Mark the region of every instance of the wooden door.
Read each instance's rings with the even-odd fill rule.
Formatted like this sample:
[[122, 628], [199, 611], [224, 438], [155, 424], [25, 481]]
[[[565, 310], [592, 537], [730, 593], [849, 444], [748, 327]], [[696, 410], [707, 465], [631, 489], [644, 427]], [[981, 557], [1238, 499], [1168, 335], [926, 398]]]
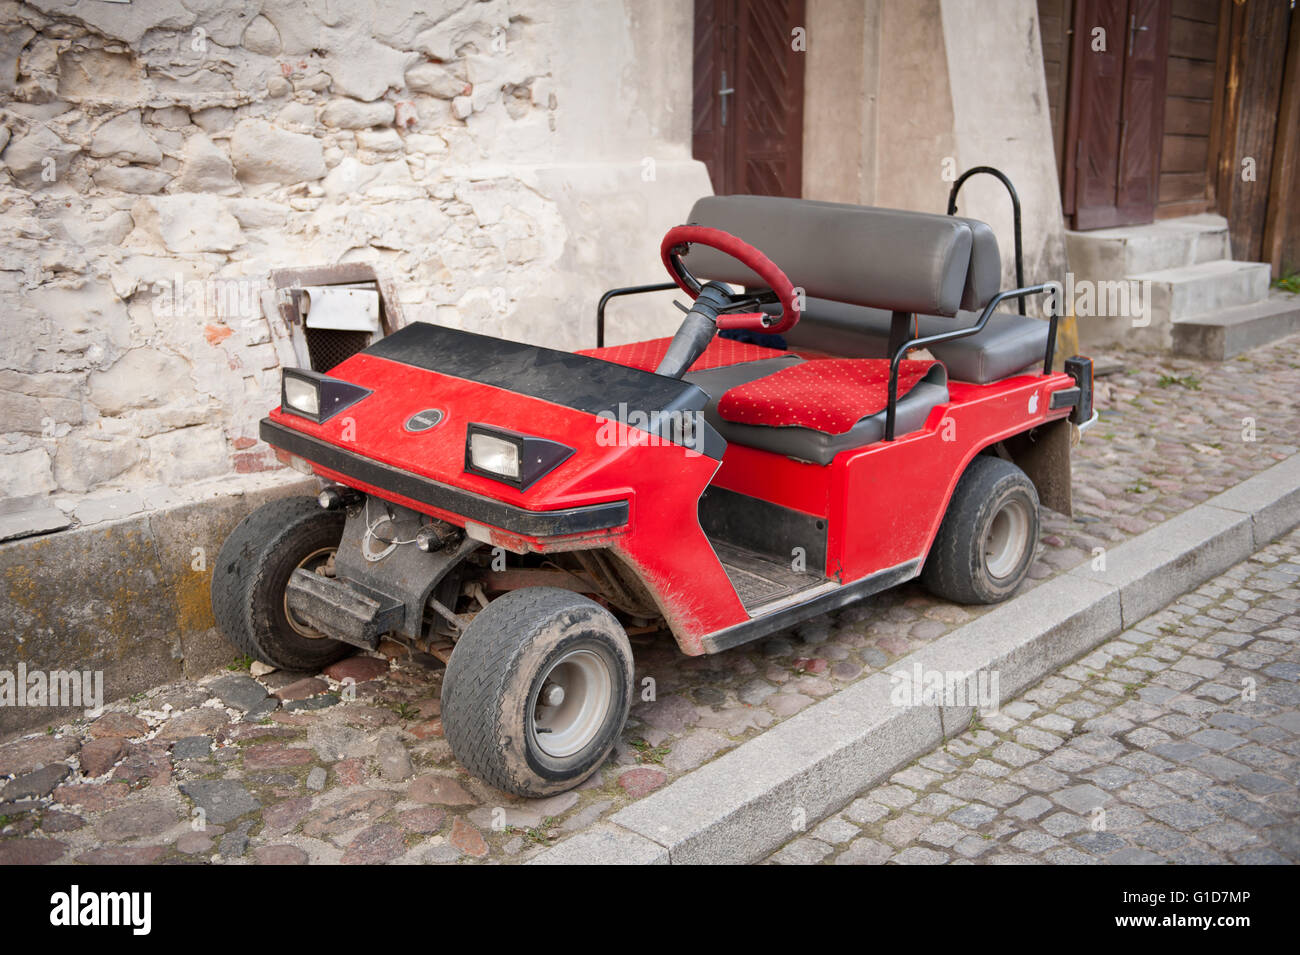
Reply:
[[1172, 5], [1159, 191], [1156, 219], [1199, 214], [1216, 210], [1216, 188], [1215, 176], [1224, 102], [1228, 29], [1220, 25], [1221, 0], [1173, 0]]
[[715, 194], [755, 194], [797, 197], [801, 194], [804, 54], [801, 34], [804, 27], [804, 0], [695, 0], [693, 156], [707, 165]]
[[1037, 0], [1041, 44], [1056, 167], [1060, 183], [1065, 181], [1065, 122], [1067, 110], [1069, 63], [1073, 30], [1073, 0]]
[[1065, 208], [1077, 230], [1151, 222], [1157, 203], [1167, 61], [1170, 0], [1077, 0], [1074, 9], [1066, 156]]
[[[1246, 0], [1232, 4], [1228, 28], [1230, 54], [1225, 84], [1227, 92], [1223, 131], [1224, 148], [1219, 158], [1218, 181], [1221, 213], [1228, 218], [1234, 259], [1274, 261], [1277, 232], [1269, 233], [1268, 247], [1264, 241], [1270, 219], [1294, 213], [1290, 206], [1297, 166], [1295, 161], [1297, 129], [1288, 119], [1298, 111], [1291, 99], [1284, 102], [1284, 92], [1293, 98], [1297, 71], [1293, 62], [1290, 68], [1290, 88], [1286, 82], [1289, 39], [1294, 12], [1285, 0]], [[1300, 263], [1279, 261], [1280, 268], [1295, 267]]]

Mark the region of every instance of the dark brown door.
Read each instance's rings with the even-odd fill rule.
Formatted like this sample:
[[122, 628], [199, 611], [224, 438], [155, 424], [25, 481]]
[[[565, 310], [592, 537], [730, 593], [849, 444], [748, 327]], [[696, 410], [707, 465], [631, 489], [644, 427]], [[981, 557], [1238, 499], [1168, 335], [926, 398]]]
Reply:
[[[1281, 217], [1295, 217], [1294, 202], [1287, 201], [1298, 175], [1294, 157], [1287, 169], [1286, 155], [1296, 156], [1300, 127], [1292, 125], [1300, 112], [1293, 103], [1297, 70], [1288, 53], [1288, 42], [1293, 51], [1300, 51], [1300, 39], [1290, 43], [1294, 10], [1282, 0], [1249, 0], [1232, 5], [1228, 26], [1229, 61], [1224, 82], [1227, 93], [1223, 132], [1224, 152], [1220, 159], [1219, 180], [1220, 212], [1227, 216], [1234, 258], [1251, 261], [1276, 261], [1279, 270], [1300, 266], [1293, 258], [1282, 262], [1275, 249], [1278, 239], [1277, 225]], [[1270, 218], [1274, 224], [1272, 233], [1268, 229]]]
[[1171, 0], [1077, 0], [1075, 7], [1066, 148], [1067, 166], [1064, 188], [1065, 210], [1078, 230], [1151, 222], [1157, 204]]
[[804, 45], [804, 0], [695, 0], [693, 156], [706, 164], [716, 194], [755, 194], [797, 197], [801, 194]]

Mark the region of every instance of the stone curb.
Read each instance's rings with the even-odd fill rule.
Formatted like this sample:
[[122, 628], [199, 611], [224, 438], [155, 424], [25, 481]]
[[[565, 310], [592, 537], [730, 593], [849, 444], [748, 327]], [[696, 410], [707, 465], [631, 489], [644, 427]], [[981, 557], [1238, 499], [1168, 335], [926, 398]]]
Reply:
[[1215, 497], [1108, 551], [1102, 556], [1046, 582], [896, 662], [890, 669], [859, 681], [619, 812], [596, 828], [578, 834], [530, 860], [529, 864], [744, 864], [762, 860], [800, 829], [810, 828], [856, 795], [968, 727], [972, 706], [900, 706], [891, 700], [897, 672], [997, 673], [999, 697], [1006, 700], [1246, 557], [1300, 523], [1300, 457], [1299, 453]]
[[[218, 633], [210, 608], [209, 582], [222, 544], [236, 524], [259, 505], [276, 497], [315, 493], [316, 481], [287, 473], [275, 483], [135, 514], [121, 519], [0, 544], [0, 632], [12, 637], [10, 652], [0, 668], [13, 668], [20, 659], [32, 671], [102, 671], [106, 700], [117, 700], [187, 675], [195, 678], [230, 662], [238, 652]], [[85, 715], [81, 708], [0, 706], [0, 737]], [[203, 554], [202, 570], [195, 566], [196, 553]]]

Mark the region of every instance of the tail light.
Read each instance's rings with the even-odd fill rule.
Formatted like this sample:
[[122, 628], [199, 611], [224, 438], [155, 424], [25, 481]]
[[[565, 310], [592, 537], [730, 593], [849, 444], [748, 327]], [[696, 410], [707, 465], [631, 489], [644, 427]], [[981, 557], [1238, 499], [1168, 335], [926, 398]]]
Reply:
[[1091, 358], [1075, 356], [1064, 361], [1064, 371], [1074, 379], [1079, 395], [1068, 419], [1077, 425], [1084, 425], [1091, 421], [1093, 414], [1093, 362]]

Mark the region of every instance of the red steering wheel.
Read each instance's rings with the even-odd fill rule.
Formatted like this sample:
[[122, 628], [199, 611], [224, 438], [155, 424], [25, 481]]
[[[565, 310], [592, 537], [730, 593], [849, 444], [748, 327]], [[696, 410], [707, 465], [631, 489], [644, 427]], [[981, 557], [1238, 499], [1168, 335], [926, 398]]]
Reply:
[[[688, 270], [681, 258], [695, 243], [707, 246], [732, 257], [755, 273], [773, 293], [783, 309], [779, 316], [771, 316], [761, 311], [719, 314], [715, 325], [720, 329], [746, 329], [769, 334], [780, 334], [795, 326], [800, 316], [792, 283], [782, 270], [763, 253], [734, 235], [719, 229], [683, 224], [669, 230], [661, 245], [661, 256], [665, 266], [679, 287], [693, 299], [699, 296], [702, 285]], [[757, 296], [737, 295], [736, 305], [757, 303]]]

